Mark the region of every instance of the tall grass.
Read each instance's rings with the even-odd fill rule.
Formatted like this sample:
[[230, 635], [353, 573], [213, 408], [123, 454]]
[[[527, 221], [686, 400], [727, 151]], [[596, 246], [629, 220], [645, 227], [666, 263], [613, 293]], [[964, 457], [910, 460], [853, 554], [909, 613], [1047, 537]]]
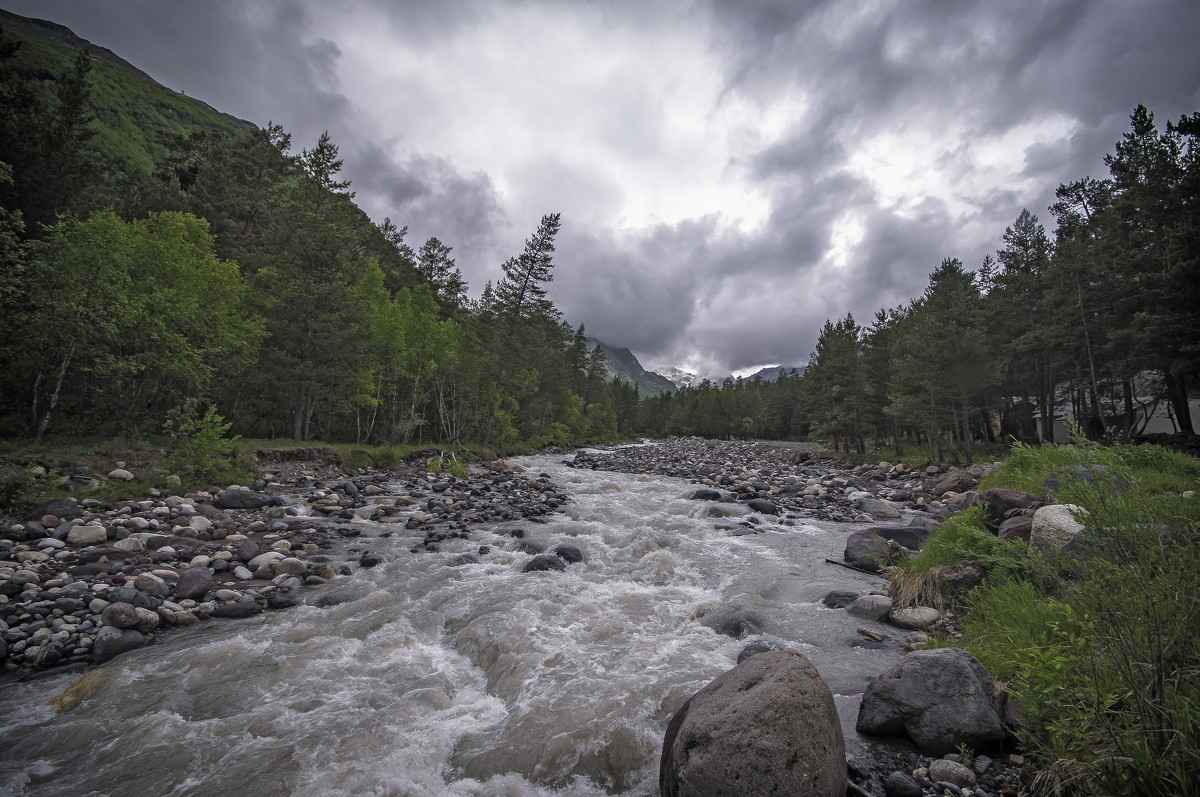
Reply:
[[[1152, 446], [1101, 446], [1086, 442], [1040, 448], [1018, 446], [985, 484], [1041, 493], [1045, 476], [1070, 464], [1107, 465], [1109, 472], [1092, 481], [1066, 479], [1055, 500], [1085, 507], [1087, 529], [1078, 552], [1045, 560], [1029, 549], [1006, 551], [1019, 556], [971, 593], [962, 642], [999, 680], [1007, 683], [1029, 720], [1017, 731], [1027, 751], [1043, 765], [1042, 784], [1048, 791], [1073, 794], [1172, 795], [1200, 793], [1200, 619], [1200, 504], [1181, 496], [1200, 482], [1200, 461]], [[940, 561], [977, 541], [960, 523], [947, 524], [931, 541], [930, 559]], [[996, 542], [985, 542], [969, 558], [995, 557]]]

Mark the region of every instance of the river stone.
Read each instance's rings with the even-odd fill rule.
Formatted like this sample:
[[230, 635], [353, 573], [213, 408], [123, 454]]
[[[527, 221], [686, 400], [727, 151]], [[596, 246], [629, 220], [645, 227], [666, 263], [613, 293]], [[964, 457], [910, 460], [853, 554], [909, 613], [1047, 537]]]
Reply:
[[235, 579], [243, 581], [252, 579], [254, 575], [249, 569], [240, 565], [235, 567], [232, 571]]
[[889, 613], [893, 605], [893, 601], [890, 597], [883, 595], [865, 595], [855, 600], [847, 606], [847, 611], [852, 615], [863, 619], [880, 620]]
[[838, 609], [847, 607], [860, 597], [860, 593], [848, 590], [833, 590], [826, 594], [822, 600], [823, 605], [832, 609]]
[[1004, 520], [998, 528], [997, 533], [1000, 538], [1006, 540], [1020, 540], [1028, 542], [1031, 536], [1033, 519], [1031, 516], [1019, 515]]
[[142, 647], [148, 642], [148, 638], [138, 631], [131, 629], [122, 629], [111, 626], [104, 626], [97, 632], [92, 649], [92, 661], [97, 664], [105, 662], [123, 653]]
[[971, 489], [978, 481], [968, 471], [957, 469], [952, 469], [943, 475], [934, 483], [932, 491], [935, 495], [940, 496], [948, 492], [960, 493]]
[[900, 517], [900, 513], [887, 502], [877, 498], [871, 496], [858, 498], [856, 502], [858, 509], [876, 518], [893, 519]]
[[941, 614], [937, 609], [923, 606], [893, 608], [889, 615], [890, 622], [907, 629], [922, 630], [929, 628], [941, 618]]
[[962, 745], [977, 748], [1003, 738], [1000, 719], [993, 704], [994, 683], [982, 665], [966, 651], [955, 648], [916, 651], [907, 655], [895, 666], [870, 682], [863, 696], [855, 728], [861, 733], [894, 735], [907, 734], [921, 751], [928, 755], [943, 755]]
[[155, 611], [140, 607], [134, 607], [139, 619], [134, 628], [138, 631], [144, 633], [149, 633], [155, 630], [158, 626], [160, 622], [160, 615]]
[[123, 629], [133, 628], [140, 619], [136, 609], [132, 604], [125, 602], [114, 602], [104, 608], [101, 614], [103, 625]]
[[262, 612], [262, 607], [250, 596], [246, 595], [236, 601], [221, 603], [214, 607], [213, 616], [228, 618], [242, 618], [256, 615]]
[[84, 546], [103, 544], [107, 539], [107, 531], [103, 526], [97, 523], [89, 523], [71, 528], [67, 535], [67, 540], [70, 544]]
[[212, 571], [205, 567], [189, 567], [181, 572], [175, 588], [175, 595], [178, 600], [192, 599], [197, 600], [203, 597], [213, 586], [213, 578]]
[[755, 498], [746, 502], [746, 505], [752, 510], [761, 514], [774, 515], [778, 515], [778, 508], [776, 504], [769, 500], [761, 498]]
[[909, 774], [900, 771], [896, 771], [888, 775], [883, 784], [884, 792], [887, 797], [922, 797], [924, 791], [920, 784]]
[[303, 562], [299, 559], [294, 557], [286, 557], [276, 561], [273, 566], [273, 570], [279, 575], [295, 576], [307, 573], [307, 568]]
[[528, 562], [527, 562], [522, 572], [554, 571], [566, 571], [566, 565], [564, 561], [555, 554], [547, 554], [543, 553], [536, 556]]
[[49, 501], [39, 505], [33, 509], [27, 514], [26, 519], [32, 521], [37, 521], [48, 515], [61, 519], [76, 517], [82, 513], [82, 509], [74, 498], [63, 498]]
[[996, 528], [1014, 513], [1020, 511], [1028, 509], [1039, 503], [1038, 497], [1032, 494], [1021, 491], [999, 488], [994, 488], [980, 492], [975, 501], [983, 504], [991, 521], [990, 526]]
[[756, 655], [769, 652], [781, 650], [777, 645], [765, 640], [757, 640], [746, 645], [739, 653], [736, 664], [741, 664], [746, 660]]
[[763, 618], [752, 609], [741, 606], [723, 606], [704, 618], [702, 623], [720, 634], [737, 639], [762, 632], [764, 624]]
[[1045, 553], [1053, 553], [1060, 550], [1085, 529], [1084, 525], [1076, 520], [1076, 516], [1085, 515], [1086, 511], [1077, 506], [1056, 504], [1041, 507], [1035, 513], [1032, 519], [1030, 538], [1031, 546]]
[[137, 576], [134, 582], [134, 588], [156, 597], [160, 597], [166, 593], [166, 585], [164, 579], [148, 573], [144, 573]]
[[844, 554], [844, 560], [855, 567], [872, 572], [877, 572], [889, 562], [889, 551], [886, 541], [868, 529], [861, 529], [848, 536]]
[[571, 544], [565, 543], [554, 546], [551, 552], [568, 564], [580, 563], [583, 559], [583, 555], [579, 548]]
[[976, 776], [970, 769], [961, 763], [944, 759], [932, 761], [928, 770], [929, 778], [935, 782], [947, 782], [952, 783], [961, 788], [973, 787], [976, 782]]
[[231, 509], [240, 510], [259, 509], [264, 507], [276, 505], [281, 503], [280, 499], [263, 493], [237, 490], [225, 490], [219, 494], [213, 502], [214, 506], [223, 509]]
[[248, 561], [247, 566], [249, 569], [253, 570], [277, 560], [285, 558], [280, 552], [272, 550], [253, 557]]
[[843, 797], [846, 787], [845, 745], [832, 693], [810, 662], [797, 652], [777, 651], [755, 655], [713, 681], [690, 698], [673, 717], [666, 732], [660, 766], [660, 794], [665, 797], [713, 797], [728, 795], [802, 794], [811, 797]]
[[129, 536], [124, 539], [118, 540], [113, 545], [114, 549], [124, 552], [133, 553], [139, 553], [145, 550], [145, 546], [141, 540], [134, 536]]
[[694, 500], [700, 500], [717, 501], [721, 499], [721, 493], [716, 490], [704, 488], [695, 490], [691, 497]]
[[123, 468], [117, 468], [114, 469], [107, 474], [107, 478], [128, 481], [132, 481], [135, 477], [133, 473]]

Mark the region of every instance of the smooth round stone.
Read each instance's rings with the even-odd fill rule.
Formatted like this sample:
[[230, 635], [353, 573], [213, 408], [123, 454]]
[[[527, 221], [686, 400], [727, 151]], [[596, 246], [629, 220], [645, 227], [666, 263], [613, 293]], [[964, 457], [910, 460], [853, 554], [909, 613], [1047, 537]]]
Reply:
[[66, 544], [61, 540], [54, 538], [45, 538], [38, 541], [37, 548], [45, 550], [54, 549], [56, 550], [65, 548]]
[[972, 787], [976, 781], [976, 776], [969, 768], [960, 763], [943, 759], [931, 763], [929, 770], [929, 778], [935, 782], [947, 782], [955, 784], [961, 788]]
[[97, 523], [89, 523], [71, 528], [67, 535], [67, 540], [70, 544], [83, 546], [100, 544], [107, 540], [107, 531], [103, 526]]
[[127, 552], [141, 552], [145, 550], [145, 544], [135, 536], [131, 536], [118, 541], [113, 545], [114, 549]]
[[216, 591], [215, 595], [216, 599], [223, 602], [230, 601], [234, 601], [241, 597], [242, 593], [239, 591], [228, 589], [221, 589]]
[[866, 595], [857, 599], [847, 607], [847, 611], [854, 616], [864, 619], [879, 620], [886, 616], [893, 606], [892, 598], [881, 595]]
[[194, 557], [189, 563], [189, 567], [199, 567], [203, 568], [209, 566], [211, 562], [211, 558], [209, 556], [201, 554]]
[[284, 558], [282, 554], [277, 551], [269, 551], [254, 557], [247, 563], [247, 567], [253, 570], [270, 563]]
[[18, 570], [8, 579], [13, 583], [20, 585], [33, 584], [38, 584], [40, 580], [36, 572], [28, 570]]
[[143, 517], [134, 516], [127, 519], [126, 524], [129, 527], [135, 528], [140, 530], [148, 528], [150, 524], [150, 521]]
[[117, 467], [107, 474], [107, 478], [126, 481], [131, 481], [135, 478], [134, 474], [122, 467]]
[[212, 521], [201, 515], [193, 515], [189, 521], [189, 527], [196, 532], [202, 532], [209, 531], [213, 525]]
[[253, 578], [253, 573], [244, 566], [239, 565], [233, 569], [233, 576], [239, 580], [249, 580]]
[[915, 606], [913, 607], [902, 607], [893, 609], [890, 614], [890, 620], [895, 624], [904, 628], [919, 630], [927, 629], [939, 620], [941, 616], [939, 611], [931, 607]]

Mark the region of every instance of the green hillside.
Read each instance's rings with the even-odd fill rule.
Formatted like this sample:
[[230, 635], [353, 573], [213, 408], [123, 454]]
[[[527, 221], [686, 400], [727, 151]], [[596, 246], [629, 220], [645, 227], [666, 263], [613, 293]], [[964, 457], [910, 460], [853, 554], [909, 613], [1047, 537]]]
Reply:
[[0, 24], [6, 41], [19, 42], [19, 48], [8, 68], [47, 97], [59, 79], [70, 72], [77, 53], [82, 49], [91, 56], [93, 63], [90, 75], [91, 99], [96, 115], [92, 145], [102, 158], [107, 168], [138, 180], [150, 177], [157, 160], [164, 154], [159, 136], [184, 135], [203, 130], [222, 130], [234, 136], [246, 134], [257, 129], [253, 123], [217, 111], [203, 102], [183, 95], [163, 86], [107, 49], [96, 46], [64, 27], [47, 21], [25, 18], [0, 9]]

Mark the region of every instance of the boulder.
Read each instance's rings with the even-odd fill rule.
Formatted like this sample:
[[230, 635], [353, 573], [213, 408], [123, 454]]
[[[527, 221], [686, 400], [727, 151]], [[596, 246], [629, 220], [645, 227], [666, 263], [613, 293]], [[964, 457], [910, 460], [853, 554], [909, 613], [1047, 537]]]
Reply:
[[973, 787], [976, 782], [975, 773], [963, 764], [952, 760], [940, 759], [931, 763], [928, 770], [930, 780], [936, 782], [949, 782], [961, 788]]
[[123, 468], [115, 468], [107, 474], [107, 478], [126, 481], [132, 481], [135, 477], [133, 473]]
[[1000, 524], [997, 533], [1001, 539], [1010, 540], [1021, 540], [1026, 542], [1030, 541], [1033, 520], [1032, 516], [1018, 515], [1007, 519]]
[[823, 597], [822, 604], [828, 608], [835, 609], [845, 608], [851, 604], [860, 597], [859, 593], [848, 590], [832, 590]]
[[885, 501], [874, 497], [860, 497], [856, 502], [858, 509], [876, 518], [890, 519], [899, 518], [900, 514], [892, 505]]
[[884, 540], [894, 542], [904, 547], [915, 551], [924, 545], [933, 532], [933, 527], [917, 526], [911, 524], [907, 526], [871, 526], [868, 530]]
[[542, 553], [531, 559], [523, 568], [523, 572], [556, 571], [566, 571], [566, 563], [559, 557], [552, 553]]
[[104, 663], [123, 653], [145, 646], [149, 638], [134, 629], [122, 629], [111, 626], [104, 626], [97, 632], [92, 649], [92, 661], [96, 664]]
[[765, 640], [757, 640], [746, 645], [739, 653], [736, 664], [741, 664], [747, 659], [759, 654], [768, 652], [777, 651], [781, 649], [775, 644]]
[[985, 574], [984, 568], [981, 563], [973, 561], [963, 561], [952, 564], [935, 566], [931, 570], [931, 574], [935, 576], [939, 583], [940, 591], [945, 595], [956, 597], [963, 596], [973, 588], [981, 583]]
[[1031, 508], [1040, 502], [1038, 497], [1026, 492], [999, 488], [993, 488], [979, 493], [975, 502], [983, 504], [989, 519], [991, 528], [996, 528], [1013, 514]]
[[1110, 470], [1107, 466], [1093, 464], [1068, 466], [1054, 470], [1043, 482], [1043, 491], [1048, 497], [1052, 497], [1066, 486], [1073, 483], [1080, 483], [1091, 484], [1095, 482], [1108, 483], [1118, 489], [1125, 489], [1127, 485], [1124, 479], [1118, 474]]
[[262, 493], [240, 490], [225, 490], [220, 493], [213, 502], [214, 506], [223, 509], [245, 510], [258, 509], [265, 507], [278, 505], [282, 503], [279, 498]]
[[923, 630], [929, 628], [941, 618], [941, 613], [935, 608], [923, 606], [894, 607], [888, 615], [891, 622], [903, 628], [918, 630]]
[[579, 548], [574, 545], [566, 543], [562, 543], [554, 547], [551, 552], [568, 564], [583, 562], [583, 555]]
[[869, 529], [862, 529], [854, 532], [848, 537], [844, 553], [844, 560], [855, 567], [872, 572], [877, 572], [887, 565], [890, 557], [887, 542]]
[[695, 491], [691, 497], [694, 500], [700, 500], [717, 501], [721, 499], [721, 493], [716, 490], [705, 488], [700, 488]]
[[127, 629], [135, 627], [140, 620], [136, 608], [132, 604], [125, 602], [114, 602], [103, 609], [101, 614], [103, 625], [120, 629]]
[[27, 516], [27, 520], [34, 521], [39, 521], [45, 516], [49, 515], [61, 519], [76, 517], [82, 514], [82, 508], [74, 498], [63, 498], [52, 500], [39, 505], [30, 511]]
[[1056, 553], [1084, 531], [1084, 525], [1077, 520], [1077, 516], [1085, 515], [1086, 511], [1075, 505], [1054, 504], [1041, 507], [1035, 513], [1032, 519], [1030, 533], [1030, 545], [1046, 554]]
[[208, 567], [189, 567], [181, 572], [179, 579], [175, 586], [175, 595], [177, 600], [184, 600], [188, 599], [199, 600], [213, 587], [213, 573]]
[[797, 652], [781, 651], [758, 654], [722, 675], [691, 697], [672, 718], [666, 732], [660, 766], [659, 794], [665, 797], [715, 797], [719, 795], [803, 794], [812, 797], [842, 797], [846, 791], [845, 746], [832, 693], [810, 662]]
[[978, 748], [1003, 738], [1000, 720], [993, 703], [994, 683], [982, 665], [966, 651], [955, 648], [916, 651], [907, 655], [896, 666], [872, 680], [862, 698], [856, 728], [860, 733], [897, 735], [906, 734], [924, 754], [941, 755], [952, 751], [960, 745]]
[[940, 496], [948, 492], [960, 493], [972, 489], [976, 484], [978, 480], [967, 471], [958, 469], [952, 469], [940, 476], [934, 483], [932, 490], [933, 494]]
[[847, 611], [852, 615], [861, 619], [880, 620], [888, 614], [893, 606], [893, 601], [890, 597], [883, 595], [865, 595], [855, 600], [847, 607]]
[[74, 526], [67, 534], [67, 542], [73, 545], [87, 546], [103, 544], [107, 539], [107, 531], [101, 524], [89, 524]]
[[754, 610], [743, 606], [723, 606], [704, 618], [703, 624], [721, 634], [737, 639], [762, 632], [764, 624], [763, 618]]
[[760, 498], [755, 498], [746, 502], [746, 505], [752, 510], [761, 514], [774, 515], [778, 514], [778, 508], [776, 504], [768, 499]]

